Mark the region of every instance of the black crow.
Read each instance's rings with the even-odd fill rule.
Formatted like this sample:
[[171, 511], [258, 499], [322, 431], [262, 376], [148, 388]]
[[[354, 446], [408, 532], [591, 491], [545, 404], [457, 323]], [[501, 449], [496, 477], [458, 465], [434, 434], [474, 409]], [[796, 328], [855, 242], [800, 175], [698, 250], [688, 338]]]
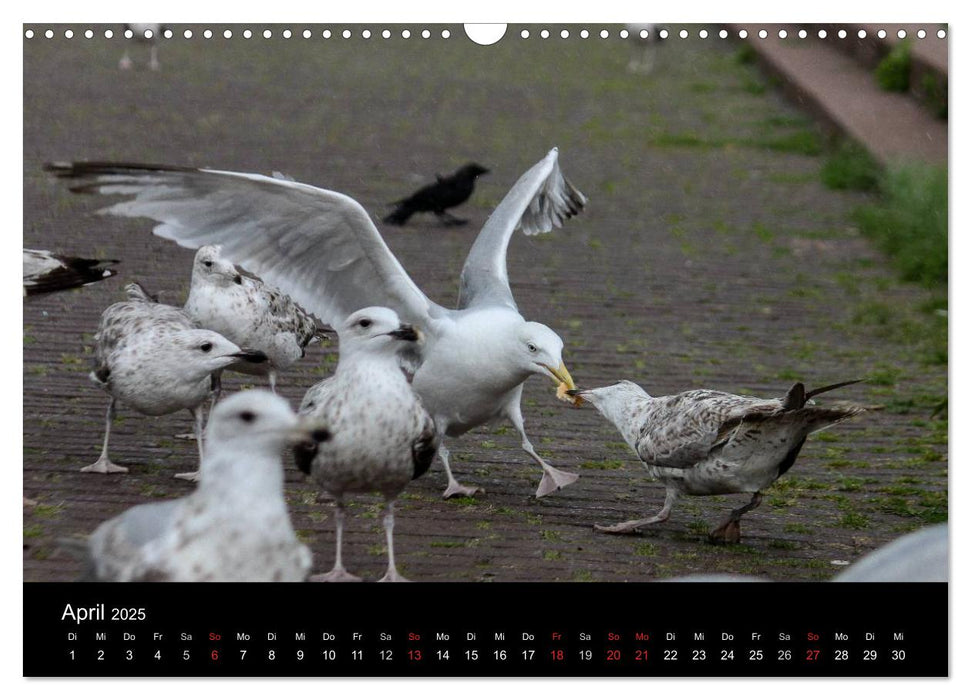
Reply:
[[475, 163], [469, 163], [447, 177], [436, 175], [437, 181], [420, 189], [409, 197], [392, 203], [397, 208], [384, 218], [383, 222], [394, 225], [403, 225], [415, 212], [433, 212], [445, 225], [463, 225], [468, 220], [456, 218], [445, 210], [463, 204], [473, 192], [475, 179], [489, 170]]

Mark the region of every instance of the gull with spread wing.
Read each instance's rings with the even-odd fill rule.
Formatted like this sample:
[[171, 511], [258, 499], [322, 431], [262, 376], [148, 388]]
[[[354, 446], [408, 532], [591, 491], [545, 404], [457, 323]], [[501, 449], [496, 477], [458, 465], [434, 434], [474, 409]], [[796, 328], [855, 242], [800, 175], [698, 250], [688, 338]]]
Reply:
[[[509, 419], [521, 437], [523, 449], [544, 471], [535, 496], [542, 497], [575, 481], [579, 476], [553, 468], [537, 454], [526, 435], [520, 405], [523, 383], [534, 374], [544, 375], [571, 390], [575, 386], [562, 360], [563, 341], [548, 326], [523, 319], [510, 290], [505, 255], [515, 229], [531, 235], [550, 231], [581, 211], [586, 199], [561, 173], [555, 148], [519, 179], [488, 219], [472, 247], [461, 274], [458, 307], [450, 310], [428, 299], [389, 250], [365, 209], [349, 196], [278, 177], [203, 169], [92, 162], [49, 164], [46, 168], [60, 177], [79, 180], [71, 190], [124, 197], [103, 211], [114, 215], [155, 219], [154, 234], [191, 248], [218, 243], [224, 256], [286, 292], [323, 322], [334, 326], [361, 307], [384, 306], [396, 311], [402, 322], [420, 327], [426, 336], [423, 359], [414, 376], [413, 386], [434, 419], [441, 437], [455, 437], [494, 420]], [[460, 485], [451, 472], [445, 443], [438, 448], [449, 480], [444, 496], [475, 493], [477, 489]]]

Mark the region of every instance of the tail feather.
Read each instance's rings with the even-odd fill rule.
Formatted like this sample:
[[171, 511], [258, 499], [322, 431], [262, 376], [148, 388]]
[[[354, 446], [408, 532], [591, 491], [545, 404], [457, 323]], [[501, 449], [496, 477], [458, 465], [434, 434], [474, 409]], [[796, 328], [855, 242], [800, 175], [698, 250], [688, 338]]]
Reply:
[[395, 225], [404, 225], [414, 212], [411, 208], [407, 206], [403, 202], [398, 204], [397, 208], [389, 214], [383, 219], [384, 223]]

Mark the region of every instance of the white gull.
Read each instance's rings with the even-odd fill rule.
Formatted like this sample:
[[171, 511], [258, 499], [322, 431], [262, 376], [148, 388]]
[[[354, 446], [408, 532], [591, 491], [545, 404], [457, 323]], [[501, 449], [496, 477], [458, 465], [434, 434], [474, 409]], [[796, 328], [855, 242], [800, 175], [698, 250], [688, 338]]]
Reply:
[[[586, 198], [565, 179], [559, 167], [556, 148], [518, 180], [488, 219], [472, 247], [461, 274], [458, 308], [450, 310], [430, 300], [415, 284], [385, 244], [368, 213], [351, 197], [282, 178], [205, 169], [85, 162], [49, 164], [45, 168], [60, 177], [83, 180], [71, 190], [124, 196], [123, 200], [103, 210], [108, 214], [155, 219], [154, 233], [190, 248], [219, 243], [225, 256], [285, 291], [322, 321], [333, 326], [358, 309], [374, 305], [394, 308], [403, 322], [419, 326], [426, 335], [424, 360], [414, 377], [414, 387], [432, 415], [441, 437], [455, 437], [494, 420], [509, 420], [520, 435], [522, 448], [544, 471], [535, 496], [542, 497], [575, 481], [578, 475], [555, 469], [538, 455], [526, 435], [520, 404], [524, 381], [536, 373], [572, 389], [574, 384], [562, 360], [562, 339], [546, 325], [524, 320], [510, 291], [505, 254], [514, 230], [530, 235], [549, 231], [582, 210]], [[449, 481], [444, 496], [474, 493], [477, 489], [460, 485], [452, 474], [444, 441], [439, 450]]]

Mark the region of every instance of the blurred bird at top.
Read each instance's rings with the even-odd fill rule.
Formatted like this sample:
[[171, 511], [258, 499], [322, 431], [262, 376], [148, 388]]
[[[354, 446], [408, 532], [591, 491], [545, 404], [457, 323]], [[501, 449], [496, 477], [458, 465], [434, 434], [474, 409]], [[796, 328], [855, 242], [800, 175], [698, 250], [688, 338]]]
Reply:
[[433, 212], [444, 225], [465, 225], [469, 220], [456, 218], [446, 211], [465, 202], [473, 192], [475, 181], [478, 176], [490, 172], [485, 167], [473, 162], [465, 165], [448, 177], [436, 176], [436, 182], [421, 188], [409, 197], [392, 203], [397, 208], [383, 219], [385, 223], [396, 225], [404, 225], [413, 214], [420, 212]]
[[[125, 25], [125, 29], [132, 32], [131, 41], [150, 45], [150, 57], [148, 65], [149, 69], [156, 72], [161, 68], [157, 55], [157, 39], [164, 28], [158, 23], [133, 23]], [[134, 64], [129, 55], [127, 43], [124, 53], [119, 62], [119, 69], [124, 70], [130, 70]]]
[[626, 69], [632, 73], [647, 74], [651, 73], [654, 67], [656, 55], [656, 48], [660, 45], [661, 38], [659, 34], [660, 28], [657, 24], [644, 23], [640, 24], [627, 24], [626, 28], [629, 33], [629, 39], [631, 46], [631, 57]]

